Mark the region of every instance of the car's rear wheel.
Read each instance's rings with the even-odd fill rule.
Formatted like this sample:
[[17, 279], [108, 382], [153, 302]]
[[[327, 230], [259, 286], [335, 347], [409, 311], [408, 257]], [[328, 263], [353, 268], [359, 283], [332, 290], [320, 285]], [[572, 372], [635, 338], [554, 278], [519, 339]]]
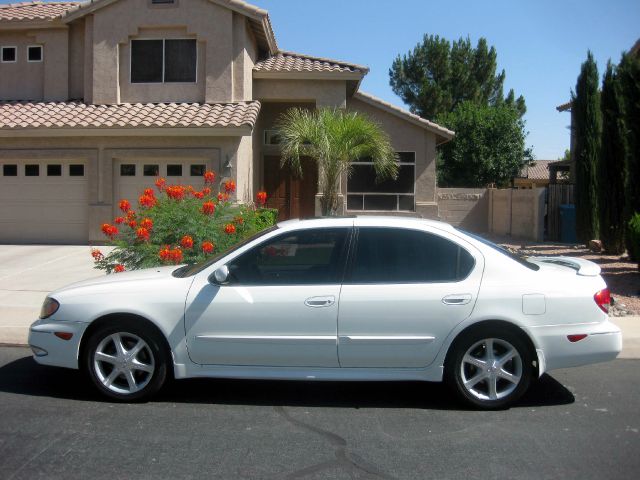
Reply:
[[118, 322], [98, 328], [88, 340], [85, 356], [85, 368], [91, 380], [102, 394], [119, 401], [140, 401], [148, 398], [159, 390], [166, 380], [168, 364], [167, 355], [159, 334], [148, 327]]
[[494, 328], [479, 328], [462, 335], [454, 344], [446, 366], [446, 380], [462, 400], [473, 406], [488, 409], [504, 408], [516, 401], [525, 393], [531, 383], [532, 371], [532, 355], [522, 336], [510, 330], [498, 331]]

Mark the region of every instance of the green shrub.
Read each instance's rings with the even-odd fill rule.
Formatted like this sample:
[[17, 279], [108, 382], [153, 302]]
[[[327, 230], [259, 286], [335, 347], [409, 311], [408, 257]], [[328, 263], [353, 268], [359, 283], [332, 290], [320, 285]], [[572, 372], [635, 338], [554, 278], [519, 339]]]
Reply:
[[640, 267], [640, 213], [635, 213], [629, 222], [627, 231], [628, 241], [628, 247], [629, 245], [628, 253], [631, 260], [639, 263], [639, 269]]
[[110, 244], [116, 248], [106, 256], [94, 248], [91, 253], [95, 261], [95, 268], [104, 270], [108, 273], [155, 267], [164, 265], [197, 263], [227, 250], [231, 247], [258, 232], [275, 224], [277, 219], [277, 210], [263, 208], [266, 201], [266, 192], [259, 192], [255, 204], [237, 204], [230, 202], [230, 197], [235, 191], [235, 183], [231, 180], [221, 185], [221, 193], [214, 194], [210, 186], [215, 180], [214, 172], [207, 172], [205, 176], [206, 186], [200, 191], [190, 186], [176, 185], [167, 185], [161, 177], [156, 182], [156, 190], [148, 187], [139, 198], [137, 212], [133, 209], [130, 201], [123, 199], [118, 203], [123, 215], [115, 218], [113, 224], [102, 224], [102, 230]]

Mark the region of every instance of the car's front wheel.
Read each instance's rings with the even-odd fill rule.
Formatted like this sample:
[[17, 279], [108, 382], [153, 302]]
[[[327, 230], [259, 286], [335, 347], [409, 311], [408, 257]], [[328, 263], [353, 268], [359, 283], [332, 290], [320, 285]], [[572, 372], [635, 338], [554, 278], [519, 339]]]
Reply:
[[168, 362], [163, 343], [156, 332], [144, 326], [116, 322], [110, 325], [106, 325], [96, 330], [89, 339], [85, 351], [85, 368], [90, 378], [100, 392], [116, 401], [139, 401], [147, 398], [158, 391], [166, 381]]
[[479, 328], [464, 334], [454, 344], [446, 366], [446, 380], [462, 400], [473, 406], [488, 409], [504, 408], [519, 399], [527, 390], [531, 382], [533, 357], [527, 345], [520, 335], [509, 330], [499, 332], [492, 328]]

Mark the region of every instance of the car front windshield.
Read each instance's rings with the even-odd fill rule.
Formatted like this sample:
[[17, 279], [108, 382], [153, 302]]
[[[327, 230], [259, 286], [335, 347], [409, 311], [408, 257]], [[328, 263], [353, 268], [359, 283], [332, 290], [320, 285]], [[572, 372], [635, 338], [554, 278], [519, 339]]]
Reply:
[[541, 268], [537, 265], [528, 261], [528, 257], [515, 253], [482, 237], [459, 228], [455, 228], [460, 232], [486, 245], [508, 257], [529, 269], [536, 271]]
[[186, 265], [177, 269], [172, 273], [174, 277], [181, 278], [192, 276], [201, 272], [218, 261], [223, 257], [241, 248], [251, 242], [269, 233], [278, 229], [278, 225], [276, 225], [259, 232], [241, 242], [218, 254], [202, 262], [191, 265]]

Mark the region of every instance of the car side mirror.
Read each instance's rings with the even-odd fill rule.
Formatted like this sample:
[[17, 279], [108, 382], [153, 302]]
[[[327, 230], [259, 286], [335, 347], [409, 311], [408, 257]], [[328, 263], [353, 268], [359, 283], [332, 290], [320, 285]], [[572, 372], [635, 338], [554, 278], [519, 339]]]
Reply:
[[214, 283], [220, 285], [226, 284], [228, 281], [229, 273], [229, 269], [225, 264], [217, 269], [212, 274], [209, 279]]

